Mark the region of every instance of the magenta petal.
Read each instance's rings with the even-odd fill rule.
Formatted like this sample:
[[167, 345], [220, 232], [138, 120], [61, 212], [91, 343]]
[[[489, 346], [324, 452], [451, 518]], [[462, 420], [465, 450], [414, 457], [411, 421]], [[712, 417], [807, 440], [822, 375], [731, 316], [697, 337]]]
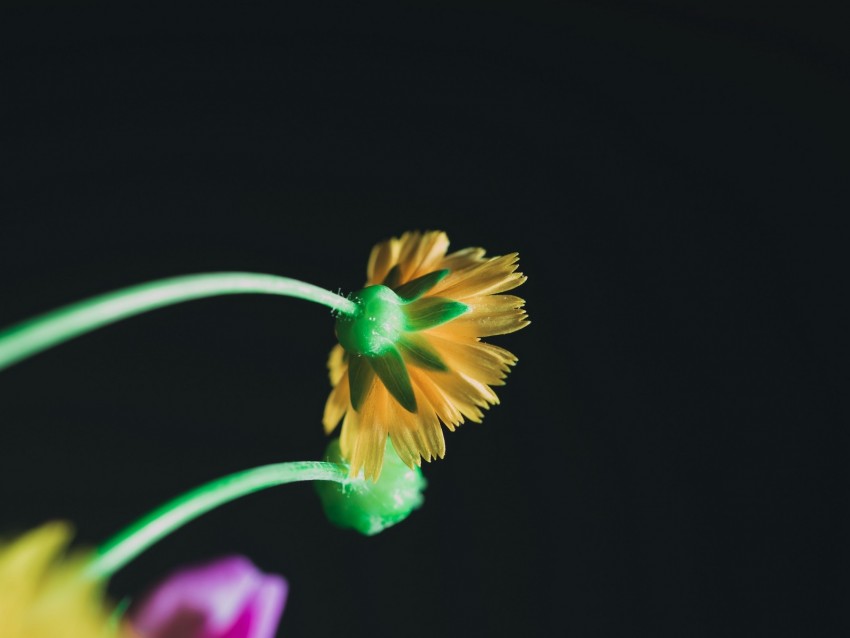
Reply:
[[274, 638], [283, 609], [287, 590], [286, 582], [279, 576], [263, 576], [261, 583], [232, 628], [220, 638]]
[[244, 557], [230, 556], [202, 565], [191, 567], [175, 572], [161, 583], [131, 612], [130, 621], [136, 631], [144, 638], [273, 638], [283, 609], [287, 591], [286, 581], [278, 576], [265, 575]]

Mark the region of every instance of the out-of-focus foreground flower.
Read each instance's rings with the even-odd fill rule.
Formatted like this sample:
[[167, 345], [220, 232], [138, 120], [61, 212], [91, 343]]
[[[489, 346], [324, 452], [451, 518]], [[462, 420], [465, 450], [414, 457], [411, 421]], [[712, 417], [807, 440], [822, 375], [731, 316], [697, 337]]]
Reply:
[[518, 271], [518, 254], [487, 258], [482, 248], [467, 248], [447, 255], [448, 237], [443, 231], [409, 232], [375, 245], [369, 258], [366, 287], [351, 296], [361, 308], [357, 317], [340, 315], [335, 326], [340, 343], [332, 349], [328, 362], [332, 391], [326, 403], [323, 422], [328, 433], [342, 420], [341, 449], [354, 474], [363, 469], [367, 478], [379, 477], [388, 435], [398, 456], [409, 466], [446, 454], [440, 421], [452, 430], [467, 418], [478, 423], [483, 417], [482, 409], [499, 402], [491, 386], [503, 385], [508, 371], [517, 360], [508, 350], [479, 341], [483, 337], [514, 332], [529, 324], [521, 297], [501, 294], [522, 284], [527, 279]]
[[205, 564], [182, 569], [172, 574], [154, 588], [141, 603], [130, 611], [130, 624], [140, 638], [274, 638], [284, 606], [288, 589], [286, 581], [280, 576], [261, 573], [246, 557], [229, 556]]
[[102, 584], [83, 576], [89, 556], [81, 554], [66, 558], [63, 554], [72, 536], [71, 526], [56, 522], [46, 524], [9, 542], [0, 542], [0, 638], [103, 638], [123, 635], [118, 628], [110, 626], [109, 613], [102, 604]]

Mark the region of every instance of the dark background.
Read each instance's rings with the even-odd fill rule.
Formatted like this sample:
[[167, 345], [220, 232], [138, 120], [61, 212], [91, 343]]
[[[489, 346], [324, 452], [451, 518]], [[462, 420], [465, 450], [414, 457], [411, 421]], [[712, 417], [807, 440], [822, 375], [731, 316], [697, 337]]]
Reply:
[[[532, 326], [494, 341], [521, 359], [486, 420], [447, 435], [448, 457], [427, 467], [427, 503], [405, 523], [371, 539], [329, 526], [310, 487], [300, 484], [253, 495], [204, 517], [156, 546], [112, 580], [114, 597], [136, 593], [176, 565], [229, 552], [244, 552], [264, 569], [285, 574], [292, 586], [280, 636], [622, 636], [837, 635], [846, 629], [846, 422], [832, 412], [845, 388], [829, 371], [847, 281], [838, 278], [840, 216], [846, 215], [848, 104], [844, 23], [813, 6], [757, 8], [725, 1], [702, 7], [659, 0], [637, 6], [622, 1], [562, 3], [560, 9], [445, 2], [373, 7], [195, 9], [17, 4], [2, 11], [2, 189], [0, 199], [0, 323], [5, 325], [85, 296], [158, 277], [212, 270], [247, 270], [287, 275], [346, 292], [363, 285], [367, 253], [376, 241], [409, 229], [446, 229], [455, 248], [478, 244], [494, 255], [519, 250]], [[331, 316], [322, 306], [272, 297], [228, 297], [176, 306], [103, 329], [1, 373], [0, 531], [14, 532], [58, 516], [75, 521], [81, 543], [96, 544], [165, 499], [215, 476], [264, 463], [319, 458], [326, 444], [319, 420], [328, 389], [324, 360], [334, 341]]]

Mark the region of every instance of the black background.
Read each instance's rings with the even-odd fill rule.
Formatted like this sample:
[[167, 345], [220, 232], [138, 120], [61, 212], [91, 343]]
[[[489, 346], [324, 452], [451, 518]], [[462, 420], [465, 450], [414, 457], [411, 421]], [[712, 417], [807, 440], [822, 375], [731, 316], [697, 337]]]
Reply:
[[[309, 485], [286, 487], [245, 498], [193, 523], [149, 551], [112, 580], [113, 596], [134, 594], [178, 564], [236, 551], [290, 580], [291, 593], [280, 636], [428, 636], [837, 635], [846, 624], [846, 430], [832, 412], [846, 386], [829, 372], [846, 284], [838, 275], [840, 216], [846, 215], [847, 84], [842, 21], [815, 8], [760, 8], [722, 1], [703, 7], [660, 0], [636, 6], [625, 2], [565, 2], [559, 9], [448, 2], [369, 7], [195, 9], [20, 4], [2, 11], [2, 191], [0, 197], [0, 323], [7, 324], [85, 296], [159, 277], [212, 270], [247, 270], [287, 275], [346, 292], [361, 286], [372, 244], [408, 229], [446, 229], [455, 248], [480, 244], [492, 254], [520, 251], [531, 327], [494, 341], [521, 359], [484, 423], [447, 435], [448, 457], [424, 468], [429, 482], [425, 506], [402, 525], [370, 539], [328, 525]], [[329, 312], [306, 302], [268, 297], [228, 297], [175, 306], [104, 329], [2, 372], [1, 531], [21, 530], [57, 516], [75, 521], [81, 543], [95, 544], [175, 493], [225, 473], [269, 462], [319, 458], [326, 444], [319, 419], [328, 388], [324, 360], [334, 340]]]

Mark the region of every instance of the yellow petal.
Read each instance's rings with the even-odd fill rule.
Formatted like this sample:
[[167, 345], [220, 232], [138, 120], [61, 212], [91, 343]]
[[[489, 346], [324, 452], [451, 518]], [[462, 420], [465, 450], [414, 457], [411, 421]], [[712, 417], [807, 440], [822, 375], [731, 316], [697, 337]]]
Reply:
[[345, 413], [340, 433], [340, 444], [342, 455], [347, 459], [351, 459], [355, 445], [360, 429], [360, 419], [358, 413], [351, 408]]
[[477, 264], [483, 262], [486, 251], [478, 247], [472, 247], [457, 251], [446, 256], [438, 265], [438, 269], [460, 270]]
[[482, 263], [459, 270], [454, 270], [435, 286], [427, 295], [445, 297], [461, 301], [468, 297], [490, 294], [495, 294], [515, 288], [525, 282], [527, 277], [515, 271], [518, 267], [518, 253], [513, 253], [508, 255], [492, 258]]
[[[374, 383], [367, 396], [360, 411], [357, 415], [358, 424], [356, 430], [350, 455], [346, 453], [341, 438], [341, 447], [345, 456], [350, 458], [351, 464], [350, 470], [352, 475], [356, 475], [363, 468], [366, 478], [377, 479], [380, 473], [387, 436], [387, 426], [385, 421], [382, 417], [389, 395], [385, 388], [379, 383]], [[354, 412], [350, 410], [345, 417]]]
[[381, 284], [389, 271], [398, 261], [399, 247], [399, 240], [395, 238], [391, 238], [374, 246], [370, 255], [367, 266], [367, 285], [372, 285]]
[[480, 422], [483, 418], [482, 408], [488, 408], [490, 404], [499, 403], [495, 393], [488, 387], [472, 380], [457, 372], [451, 372], [438, 375], [433, 373], [430, 377], [454, 406], [467, 418], [475, 422]]
[[441, 376], [446, 373], [430, 373], [424, 370], [411, 368], [409, 372], [413, 383], [422, 393], [440, 420], [451, 430], [464, 422], [464, 417], [454, 404], [443, 392], [437, 383], [432, 380], [431, 376]]
[[394, 448], [397, 441], [402, 451], [398, 453], [400, 457], [408, 466], [421, 464], [420, 458], [430, 458], [426, 451], [423, 452], [417, 433], [419, 422], [419, 415], [414, 415], [404, 410], [395, 402], [391, 402], [388, 406], [387, 416], [387, 423], [390, 424], [389, 432]]
[[323, 417], [323, 425], [326, 433], [328, 434], [334, 430], [343, 416], [350, 407], [350, 390], [346, 372], [340, 379], [330, 394], [326, 402]]
[[70, 540], [72, 532], [69, 525], [61, 523], [49, 523], [29, 532], [0, 550], [0, 618], [7, 618], [11, 622], [23, 622], [24, 614], [23, 609], [29, 606], [36, 597], [43, 577], [56, 556], [67, 544]]
[[[421, 400], [419, 416], [420, 419], [419, 428], [417, 432], [420, 445], [420, 454], [429, 461], [438, 458], [444, 458], [446, 449], [444, 436], [441, 425], [434, 408], [427, 400], [424, 396], [417, 395], [419, 401]], [[427, 456], [421, 452], [427, 452]]]
[[327, 365], [329, 372], [329, 376], [332, 387], [333, 386], [337, 385], [342, 376], [347, 370], [347, 364], [345, 360], [345, 352], [341, 345], [337, 344], [331, 349], [328, 360]]
[[521, 308], [491, 314], [470, 312], [460, 316], [447, 323], [428, 330], [426, 334], [429, 336], [433, 335], [446, 339], [461, 340], [484, 337], [515, 332], [529, 325], [527, 312]]
[[444, 359], [449, 369], [456, 371], [489, 385], [504, 385], [504, 380], [512, 365], [516, 363], [517, 359], [513, 354], [502, 348], [474, 340], [469, 340], [462, 342], [444, 339], [429, 335], [429, 339], [431, 343]]
[[412, 431], [404, 427], [394, 427], [389, 430], [389, 435], [394, 449], [403, 463], [410, 467], [414, 465], [421, 466], [420, 454], [418, 450], [418, 445]]
[[375, 480], [379, 477], [382, 466], [387, 437], [387, 429], [376, 422], [373, 426], [361, 429], [353, 455], [352, 468], [353, 472], [359, 473], [361, 468], [364, 472], [365, 478]]
[[402, 444], [407, 446], [416, 457], [414, 462], [418, 464], [418, 456], [428, 461], [443, 457], [445, 453], [445, 444], [439, 420], [434, 409], [420, 388], [414, 386], [419, 409], [416, 414], [406, 413], [393, 405], [387, 421], [390, 425], [390, 436], [395, 435], [401, 440]]
[[402, 282], [406, 282], [421, 276], [440, 269], [439, 265], [449, 246], [448, 236], [443, 231], [428, 231], [420, 239], [418, 245], [405, 266]]
[[111, 631], [108, 621], [109, 613], [102, 604], [102, 582], [84, 577], [84, 571], [91, 560], [90, 556], [81, 554], [70, 558], [61, 555], [71, 536], [71, 527], [63, 523], [50, 523], [26, 534], [17, 540], [7, 544], [0, 543], [0, 636], [5, 638], [115, 638], [124, 634]]
[[485, 314], [498, 313], [510, 310], [524, 307], [525, 300], [515, 295], [501, 294], [487, 294], [464, 298], [463, 302], [471, 308], [471, 313]]

